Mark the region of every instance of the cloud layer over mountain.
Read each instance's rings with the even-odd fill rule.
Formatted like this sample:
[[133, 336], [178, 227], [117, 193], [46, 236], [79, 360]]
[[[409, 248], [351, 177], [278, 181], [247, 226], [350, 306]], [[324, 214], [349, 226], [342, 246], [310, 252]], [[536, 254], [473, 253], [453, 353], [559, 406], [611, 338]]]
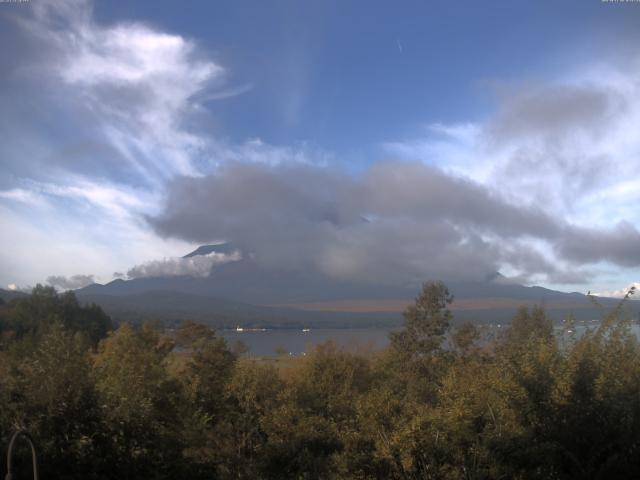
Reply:
[[[578, 227], [551, 216], [536, 206], [509, 202], [482, 185], [416, 162], [378, 162], [359, 175], [346, 175], [332, 168], [295, 165], [232, 164], [207, 177], [177, 179], [171, 186], [165, 211], [159, 216], [149, 217], [150, 222], [160, 234], [202, 243], [214, 240], [229, 240], [256, 254], [257, 260], [267, 265], [301, 269], [315, 269], [338, 277], [383, 282], [412, 282], [425, 278], [482, 278], [488, 273], [508, 266], [527, 280], [538, 274], [560, 282], [576, 282], [589, 280], [581, 265], [607, 261], [622, 266], [639, 266], [640, 260], [634, 247], [640, 243], [640, 233], [632, 226], [624, 223], [610, 229]], [[543, 243], [543, 248], [535, 248], [532, 239]]]
[[58, 289], [63, 290], [73, 290], [81, 288], [94, 283], [95, 280], [93, 275], [74, 275], [70, 277], [60, 276], [49, 276], [47, 279], [47, 283], [52, 286]]
[[[633, 207], [640, 202], [640, 96], [638, 55], [632, 51], [567, 63], [540, 78], [490, 79], [491, 108], [472, 114], [449, 112], [460, 123], [425, 120], [427, 127], [416, 125], [418, 99], [393, 92], [407, 109], [407, 138], [380, 138], [377, 145], [361, 145], [357, 134], [385, 116], [372, 96], [368, 105], [360, 105], [351, 144], [337, 152], [316, 143], [327, 124], [336, 120], [351, 103], [330, 105], [330, 111], [304, 112], [305, 97], [314, 95], [313, 87], [337, 91], [342, 77], [326, 84], [298, 66], [313, 64], [299, 45], [292, 45], [291, 73], [273, 98], [292, 100], [273, 107], [287, 112], [287, 136], [265, 129], [228, 130], [218, 113], [250, 119], [253, 109], [235, 113], [234, 105], [217, 103], [235, 99], [271, 84], [268, 76], [237, 80], [233, 48], [215, 51], [194, 32], [174, 32], [164, 23], [99, 15], [89, 0], [40, 0], [7, 10], [0, 31], [2, 76], [0, 80], [0, 129], [4, 134], [0, 150], [4, 175], [0, 176], [0, 283], [26, 285], [45, 279], [63, 289], [91, 280], [109, 281], [115, 269], [131, 278], [159, 275], [205, 275], [220, 259], [206, 257], [190, 260], [176, 258], [197, 244], [231, 240], [264, 265], [321, 272], [336, 277], [383, 283], [417, 282], [426, 278], [481, 278], [498, 269], [514, 280], [558, 286], [593, 282], [611, 290], [638, 280], [640, 273], [640, 211]], [[249, 71], [279, 70], [271, 51]], [[423, 92], [431, 100], [441, 92], [432, 85]], [[264, 89], [257, 101], [272, 99]], [[33, 259], [44, 246], [49, 254]], [[308, 130], [294, 128], [306, 119]], [[402, 58], [412, 53], [408, 43]]]

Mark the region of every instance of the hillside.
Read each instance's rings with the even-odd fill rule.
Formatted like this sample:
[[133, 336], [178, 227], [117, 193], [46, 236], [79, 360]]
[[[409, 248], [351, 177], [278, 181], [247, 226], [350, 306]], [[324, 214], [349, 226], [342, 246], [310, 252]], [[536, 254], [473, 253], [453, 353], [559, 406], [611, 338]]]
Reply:
[[4, 302], [8, 302], [16, 298], [21, 298], [26, 296], [27, 294], [23, 292], [10, 290], [0, 289], [0, 297]]
[[[92, 284], [75, 292], [83, 302], [96, 302], [116, 319], [134, 321], [146, 318], [157, 318], [170, 322], [175, 322], [185, 319], [197, 319], [219, 327], [232, 327], [237, 325], [278, 326], [322, 325], [326, 326], [397, 325], [401, 320], [401, 313], [417, 293], [419, 286], [391, 286], [341, 281], [323, 275], [264, 267], [249, 258], [214, 266], [207, 277], [174, 276], [141, 278], [128, 280], [118, 279], [104, 285]], [[446, 282], [455, 299], [452, 308], [457, 320], [472, 320], [480, 322], [507, 322], [520, 306], [543, 305], [557, 322], [571, 313], [579, 319], [597, 318], [600, 313], [587, 296], [579, 293], [567, 293], [536, 286], [525, 286], [509, 282], [496, 272], [479, 281]], [[231, 244], [202, 246], [182, 258], [189, 258], [200, 255], [227, 254], [237, 249]], [[598, 299], [604, 307], [616, 305], [617, 299]], [[638, 315], [638, 302], [629, 302], [633, 315]]]

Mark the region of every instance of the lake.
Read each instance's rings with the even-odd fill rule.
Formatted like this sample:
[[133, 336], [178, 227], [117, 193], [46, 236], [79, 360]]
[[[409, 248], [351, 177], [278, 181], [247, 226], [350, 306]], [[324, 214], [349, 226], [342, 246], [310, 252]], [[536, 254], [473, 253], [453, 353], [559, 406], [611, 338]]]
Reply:
[[[220, 330], [219, 334], [227, 340], [230, 347], [237, 341], [242, 341], [248, 347], [250, 355], [263, 356], [276, 355], [276, 349], [281, 349], [293, 355], [299, 355], [310, 350], [314, 346], [329, 340], [334, 340], [339, 347], [354, 351], [359, 350], [377, 350], [385, 348], [389, 344], [388, 334], [395, 328], [373, 327], [367, 328], [349, 328], [339, 329], [335, 328], [303, 330], [299, 329], [284, 329], [248, 330], [241, 331], [231, 330]], [[507, 325], [503, 324], [495, 324], [479, 326], [485, 338], [490, 339], [501, 333]], [[575, 329], [575, 333], [578, 337], [590, 328], [597, 328], [599, 321], [591, 321], [579, 322]], [[562, 333], [564, 329], [561, 325], [556, 325], [556, 333], [560, 339], [565, 335], [565, 341], [570, 336]], [[640, 338], [640, 327], [634, 323], [631, 327], [634, 334]]]
[[306, 331], [299, 329], [279, 329], [251, 331], [222, 330], [218, 333], [226, 339], [230, 347], [237, 341], [244, 342], [252, 355], [262, 356], [267, 355], [275, 355], [276, 350], [281, 348], [293, 355], [299, 355], [316, 345], [329, 340], [335, 341], [338, 346], [349, 350], [368, 349], [382, 349], [388, 345], [388, 333], [392, 330], [388, 328], [347, 328], [345, 329], [313, 329]]

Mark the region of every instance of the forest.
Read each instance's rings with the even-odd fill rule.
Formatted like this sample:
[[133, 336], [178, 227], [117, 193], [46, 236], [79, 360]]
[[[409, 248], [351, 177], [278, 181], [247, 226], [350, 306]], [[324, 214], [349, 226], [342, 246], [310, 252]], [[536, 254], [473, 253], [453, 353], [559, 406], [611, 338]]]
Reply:
[[[640, 478], [640, 349], [622, 300], [619, 306], [603, 314], [602, 322], [582, 335], [576, 335], [569, 318], [559, 334], [542, 308], [520, 309], [502, 335], [488, 342], [471, 322], [452, 327], [451, 296], [445, 284], [429, 280], [404, 313], [404, 328], [391, 334], [390, 346], [382, 351], [355, 352], [340, 349], [333, 343], [322, 344], [281, 368], [226, 344], [209, 326], [187, 321], [172, 333], [150, 323], [141, 326], [115, 325], [99, 307], [81, 305], [72, 292], [60, 293], [49, 287], [36, 286], [31, 295], [0, 305], [0, 434], [2, 475], [6, 470], [4, 451], [11, 435], [17, 428], [26, 428], [37, 444], [42, 479], [585, 479]], [[32, 478], [29, 453], [25, 445], [18, 450], [14, 478]]]

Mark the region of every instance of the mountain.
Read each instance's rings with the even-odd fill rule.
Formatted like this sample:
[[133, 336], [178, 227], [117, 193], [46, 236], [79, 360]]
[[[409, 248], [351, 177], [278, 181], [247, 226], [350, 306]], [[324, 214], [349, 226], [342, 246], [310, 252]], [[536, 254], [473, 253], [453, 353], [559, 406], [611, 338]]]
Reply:
[[[307, 324], [311, 321], [334, 325], [360, 324], [367, 321], [374, 323], [400, 323], [400, 314], [419, 292], [419, 286], [387, 286], [338, 280], [316, 272], [300, 272], [262, 266], [249, 255], [243, 255], [242, 259], [214, 266], [209, 276], [204, 278], [181, 276], [139, 278], [128, 280], [118, 279], [104, 285], [94, 284], [75, 291], [81, 300], [94, 302], [102, 306], [116, 318], [131, 319], [151, 316], [171, 320], [195, 318], [218, 325], [250, 324], [273, 325]], [[536, 286], [530, 287], [512, 283], [498, 272], [493, 272], [481, 281], [446, 282], [455, 298], [452, 308], [457, 319], [504, 322], [510, 318], [520, 305], [543, 305], [555, 319], [560, 320], [570, 313], [580, 319], [598, 318], [599, 313], [587, 296], [579, 293], [567, 293]], [[215, 253], [228, 255], [241, 250], [234, 245], [228, 244], [203, 245], [182, 258], [188, 258]], [[598, 299], [603, 306], [609, 307], [617, 303], [616, 299]], [[640, 303], [632, 302], [634, 309]]]
[[237, 302], [266, 305], [357, 298], [410, 298], [415, 295], [416, 288], [381, 286], [371, 285], [337, 280], [323, 274], [310, 272], [300, 272], [262, 266], [253, 259], [244, 257], [240, 260], [216, 265], [208, 277], [200, 278], [187, 276], [149, 277], [126, 280], [118, 279], [104, 285], [93, 284], [76, 291], [79, 294], [127, 295], [151, 291], [170, 291], [221, 298]]
[[212, 253], [226, 254], [228, 255], [240, 250], [234, 245], [230, 243], [221, 243], [223, 244], [208, 245], [204, 245], [199, 247], [195, 250], [184, 256], [181, 258], [188, 258], [196, 256], [204, 255], [208, 255]]
[[125, 295], [112, 295], [79, 293], [78, 298], [85, 303], [97, 303], [114, 319], [121, 322], [139, 323], [146, 320], [162, 320], [168, 325], [174, 325], [184, 320], [192, 320], [202, 322], [218, 328], [234, 328], [240, 325], [247, 327], [294, 328], [308, 327], [312, 328], [325, 327], [341, 328], [367, 326], [394, 326], [399, 324], [399, 315], [386, 312], [365, 313], [309, 311], [283, 307], [274, 307], [246, 304], [210, 297], [170, 291], [149, 291]]
[[8, 302], [16, 298], [21, 298], [27, 296], [27, 294], [23, 292], [19, 291], [11, 290], [0, 289], [0, 297], [4, 302]]

